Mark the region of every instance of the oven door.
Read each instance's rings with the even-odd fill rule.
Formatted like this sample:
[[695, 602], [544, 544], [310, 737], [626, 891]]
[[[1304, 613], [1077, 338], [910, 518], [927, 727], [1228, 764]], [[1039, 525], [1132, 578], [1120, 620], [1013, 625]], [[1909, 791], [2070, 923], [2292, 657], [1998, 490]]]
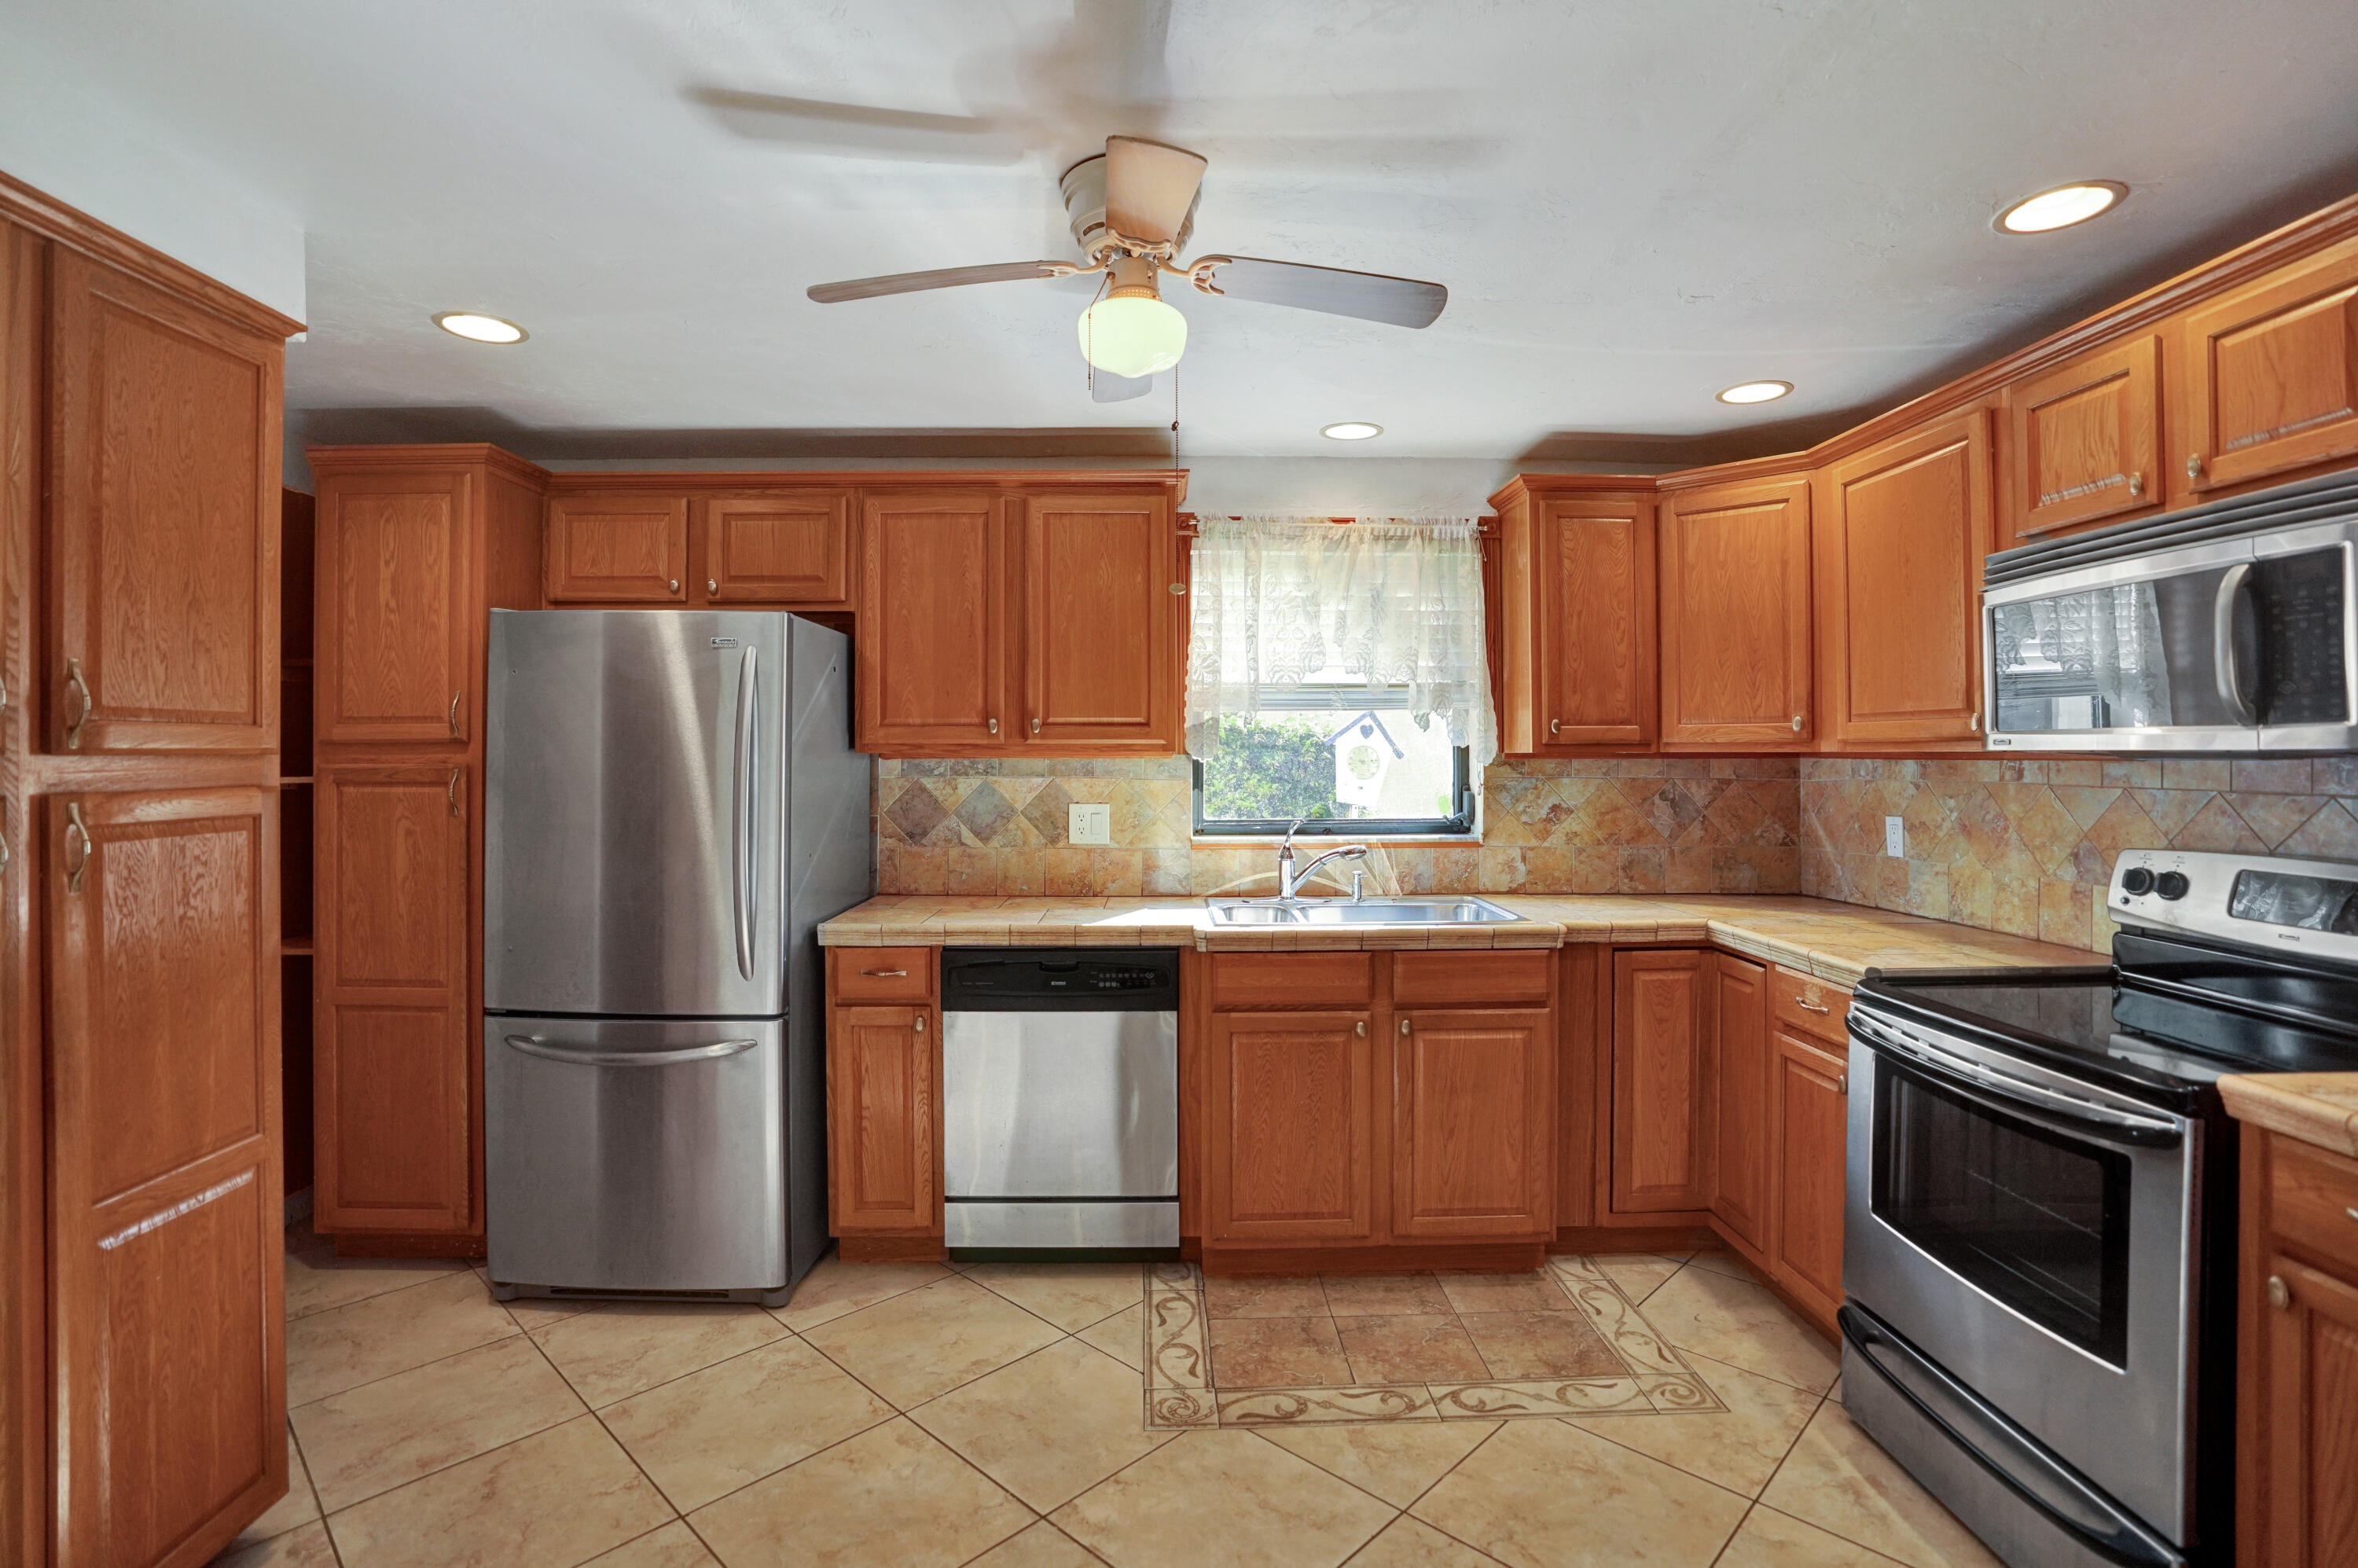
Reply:
[[2201, 1126], [1954, 1035], [1860, 1006], [1852, 1012], [1844, 1290], [2130, 1510], [2173, 1541], [2185, 1541], [2190, 1506], [2192, 1349]]

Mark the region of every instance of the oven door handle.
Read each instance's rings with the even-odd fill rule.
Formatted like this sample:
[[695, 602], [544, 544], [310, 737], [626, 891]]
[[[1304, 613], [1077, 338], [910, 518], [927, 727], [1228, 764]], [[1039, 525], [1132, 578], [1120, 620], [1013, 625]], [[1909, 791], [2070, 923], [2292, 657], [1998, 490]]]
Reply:
[[1855, 1009], [1850, 1017], [1851, 1029], [1871, 1048], [1961, 1090], [1982, 1092], [1976, 1098], [1992, 1096], [2013, 1106], [2071, 1124], [2106, 1141], [2142, 1147], [2169, 1148], [2182, 1141], [2182, 1127], [2174, 1120], [2116, 1110], [1985, 1066], [1918, 1041], [1897, 1039]]

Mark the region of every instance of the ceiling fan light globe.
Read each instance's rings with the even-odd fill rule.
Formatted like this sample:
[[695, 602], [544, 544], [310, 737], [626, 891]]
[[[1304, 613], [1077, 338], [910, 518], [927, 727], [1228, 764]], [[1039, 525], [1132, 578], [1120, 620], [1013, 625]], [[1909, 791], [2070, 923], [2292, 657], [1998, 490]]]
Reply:
[[1120, 376], [1140, 379], [1174, 367], [1186, 348], [1187, 322], [1184, 314], [1156, 297], [1115, 297], [1100, 300], [1081, 315], [1076, 334], [1084, 355], [1094, 367]]

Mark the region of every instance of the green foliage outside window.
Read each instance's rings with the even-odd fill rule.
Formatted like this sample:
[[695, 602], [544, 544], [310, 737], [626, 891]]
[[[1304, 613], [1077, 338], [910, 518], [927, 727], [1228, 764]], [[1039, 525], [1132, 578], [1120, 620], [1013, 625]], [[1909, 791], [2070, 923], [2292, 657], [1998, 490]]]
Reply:
[[1324, 713], [1310, 716], [1253, 717], [1223, 714], [1219, 719], [1219, 752], [1204, 762], [1203, 811], [1206, 820], [1322, 820], [1335, 817], [1335, 753], [1327, 740], [1334, 717]]

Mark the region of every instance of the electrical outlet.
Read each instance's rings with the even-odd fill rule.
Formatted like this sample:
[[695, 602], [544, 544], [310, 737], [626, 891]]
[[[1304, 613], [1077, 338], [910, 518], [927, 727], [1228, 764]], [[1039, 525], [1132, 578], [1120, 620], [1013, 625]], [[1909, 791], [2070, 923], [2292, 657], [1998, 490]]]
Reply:
[[1110, 806], [1106, 804], [1073, 804], [1068, 806], [1068, 838], [1071, 845], [1078, 847], [1110, 847]]
[[1899, 816], [1885, 816], [1885, 852], [1887, 857], [1904, 859], [1906, 855], [1906, 832], [1904, 819]]

